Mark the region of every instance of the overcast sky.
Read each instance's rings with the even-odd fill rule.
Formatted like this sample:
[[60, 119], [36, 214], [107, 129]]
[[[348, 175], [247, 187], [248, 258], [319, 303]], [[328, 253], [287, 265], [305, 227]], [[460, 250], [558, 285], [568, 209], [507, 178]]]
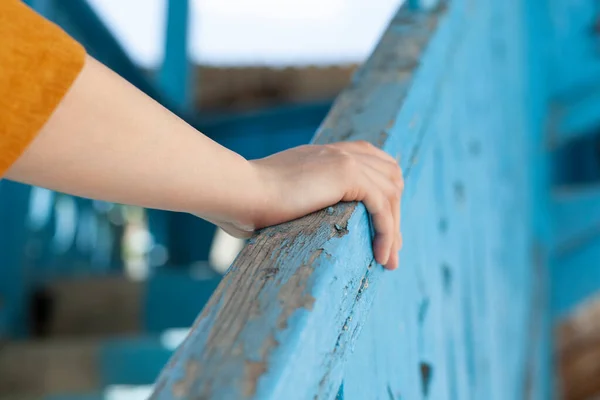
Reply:
[[[362, 61], [369, 53], [402, 0], [191, 0], [190, 55], [195, 62], [224, 65], [246, 64], [288, 65], [293, 64], [325, 64]], [[145, 66], [157, 66], [162, 58], [162, 49], [166, 0], [88, 0], [123, 44], [135, 61]]]

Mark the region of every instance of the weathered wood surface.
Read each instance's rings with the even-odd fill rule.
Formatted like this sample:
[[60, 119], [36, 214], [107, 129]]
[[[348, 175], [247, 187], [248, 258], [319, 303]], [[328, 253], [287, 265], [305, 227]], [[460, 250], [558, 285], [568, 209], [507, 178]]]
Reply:
[[531, 127], [540, 128], [526, 116], [529, 72], [524, 54], [525, 10], [521, 1], [456, 1], [448, 7], [441, 5], [426, 13], [404, 6], [392, 20], [373, 55], [357, 73], [351, 86], [341, 94], [313, 141], [319, 144], [342, 140], [367, 140], [396, 156], [404, 170], [406, 186], [403, 202], [404, 248], [399, 272], [386, 272], [373, 261], [370, 224], [363, 205], [341, 204], [290, 223], [264, 230], [244, 248], [157, 383], [153, 399], [331, 399], [340, 394], [345, 399], [548, 399], [546, 376], [537, 362], [545, 348], [542, 275], [544, 266], [538, 245], [529, 234], [534, 223], [530, 210], [528, 153]]

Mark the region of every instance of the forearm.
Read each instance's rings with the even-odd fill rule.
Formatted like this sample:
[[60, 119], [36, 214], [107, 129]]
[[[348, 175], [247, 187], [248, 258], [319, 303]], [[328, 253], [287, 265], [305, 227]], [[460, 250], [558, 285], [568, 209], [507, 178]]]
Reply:
[[323, 146], [303, 146], [259, 160], [248, 161], [210, 140], [89, 56], [82, 71], [32, 143], [8, 171], [7, 178], [89, 198], [161, 209], [193, 213], [217, 224], [231, 234], [242, 237], [250, 235], [254, 229], [289, 221], [340, 201], [363, 201], [371, 214], [376, 234], [374, 251], [377, 261], [391, 269], [398, 266], [398, 251], [401, 245], [400, 227], [400, 197], [403, 183], [400, 169], [392, 157], [365, 142], [340, 143]]
[[69, 91], [35, 140], [7, 173], [7, 178], [85, 197], [155, 208], [196, 213], [206, 218], [217, 219], [224, 215], [251, 213], [257, 189], [253, 170], [246, 160], [204, 136], [89, 56], [82, 71]]

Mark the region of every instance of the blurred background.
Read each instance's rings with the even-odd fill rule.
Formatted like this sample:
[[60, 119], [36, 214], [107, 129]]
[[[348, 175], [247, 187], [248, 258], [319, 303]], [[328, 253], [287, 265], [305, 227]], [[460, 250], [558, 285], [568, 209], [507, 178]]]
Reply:
[[[243, 245], [206, 222], [187, 215], [99, 202], [0, 180], [0, 399], [145, 399], [154, 380]], [[349, 84], [354, 69], [369, 55], [401, 0], [27, 0], [32, 8], [60, 25], [85, 46], [88, 52], [211, 138], [248, 158], [262, 157], [287, 148], [309, 142], [339, 91]]]

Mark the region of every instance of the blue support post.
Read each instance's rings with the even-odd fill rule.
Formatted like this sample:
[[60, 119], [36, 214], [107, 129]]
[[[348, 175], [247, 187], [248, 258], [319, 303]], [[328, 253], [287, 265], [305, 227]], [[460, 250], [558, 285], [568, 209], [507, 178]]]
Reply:
[[23, 337], [27, 335], [29, 325], [27, 309], [27, 298], [30, 289], [28, 275], [36, 272], [26, 270], [26, 254], [29, 249], [27, 238], [27, 209], [30, 190], [28, 186], [6, 181], [0, 181], [0, 328], [0, 340], [12, 337]]
[[412, 10], [429, 10], [433, 8], [445, 0], [408, 0], [408, 3]]
[[189, 21], [189, 0], [168, 0], [168, 6], [164, 52], [164, 60], [159, 75], [159, 85], [167, 98], [181, 110], [189, 109], [190, 94], [196, 90], [190, 73], [191, 69], [187, 54]]
[[[86, 0], [70, 0], [54, 2], [54, 11], [51, 18], [70, 34], [81, 42], [89, 53], [104, 63], [124, 78], [151, 97], [173, 112], [187, 119], [192, 117], [181, 110], [167, 98], [163, 92], [130, 58], [119, 42]], [[176, 6], [175, 12], [181, 12]]]
[[27, 4], [37, 12], [45, 17], [49, 19], [53, 19], [54, 15], [55, 0], [23, 0]]

